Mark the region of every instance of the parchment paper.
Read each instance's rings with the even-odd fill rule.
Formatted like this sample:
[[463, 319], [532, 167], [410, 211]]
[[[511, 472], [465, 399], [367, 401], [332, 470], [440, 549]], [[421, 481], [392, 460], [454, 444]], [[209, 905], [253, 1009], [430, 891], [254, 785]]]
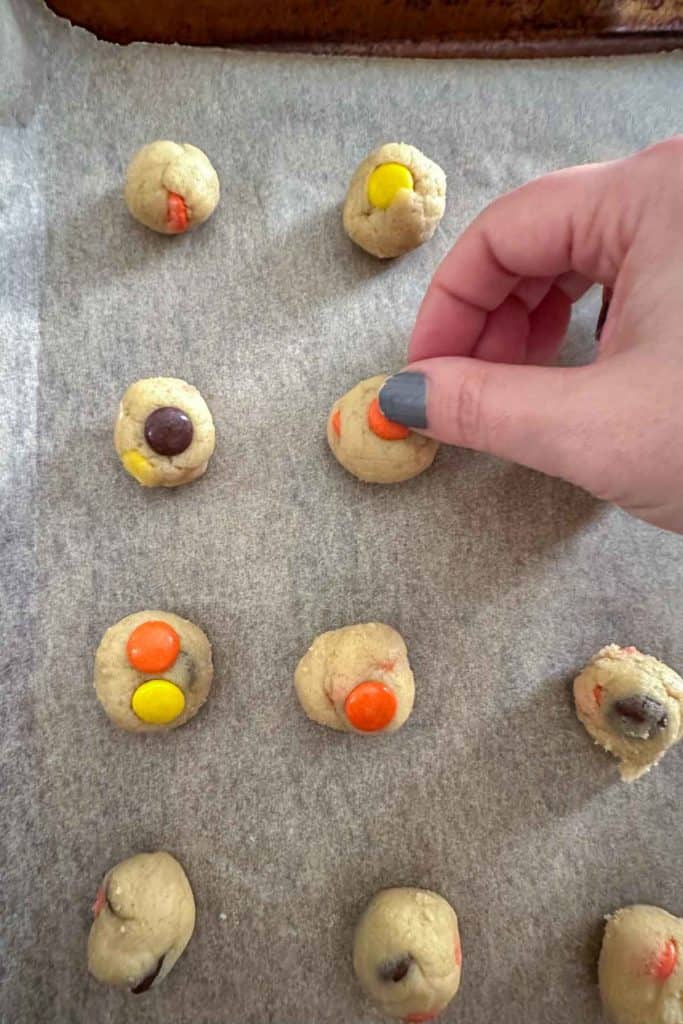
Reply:
[[[4, 7], [2, 168], [3, 352], [0, 460], [3, 484], [3, 722], [6, 976], [1, 1008], [3, 1021], [137, 1024], [369, 1022], [375, 1018], [354, 984], [349, 953], [355, 918], [376, 889], [397, 883], [432, 887], [447, 896], [460, 914], [465, 956], [462, 990], [443, 1019], [464, 1024], [575, 1024], [600, 1020], [595, 968], [603, 915], [624, 903], [646, 900], [682, 914], [680, 812], [683, 751], [671, 752], [656, 771], [630, 788], [619, 782], [613, 760], [593, 746], [571, 709], [570, 680], [587, 658], [605, 642], [635, 643], [682, 670], [680, 539], [633, 521], [560, 482], [475, 454], [443, 449], [433, 469], [409, 484], [383, 489], [359, 484], [333, 461], [323, 437], [331, 401], [365, 375], [400, 367], [413, 318], [432, 271], [460, 229], [495, 195], [553, 167], [623, 155], [679, 128], [683, 70], [679, 56], [529, 63], [377, 61], [291, 57], [98, 43], [30, 2]], [[200, 623], [213, 641], [217, 676], [211, 701], [191, 724], [165, 737], [140, 738], [114, 729], [94, 699], [91, 661], [103, 631], [127, 612], [165, 607]], [[140, 998], [102, 987], [86, 974], [85, 947], [95, 889], [109, 866], [136, 851], [169, 848], [187, 868], [199, 909], [195, 936], [167, 982]], [[307, 721], [292, 694], [293, 667], [317, 632], [370, 618], [392, 623], [406, 637], [417, 681], [416, 711], [400, 735], [377, 740], [337, 735]], [[340, 206], [352, 169], [371, 147], [395, 137], [415, 142], [446, 169], [449, 182], [447, 214], [434, 241], [403, 260], [381, 265], [354, 248], [341, 231]], [[131, 380], [156, 374], [181, 376], [200, 387], [214, 413], [219, 443], [206, 478], [176, 492], [144, 491], [118, 465], [111, 437], [118, 399]], [[195, 142], [209, 154], [222, 181], [222, 205], [203, 229], [177, 240], [157, 236], [131, 220], [120, 197], [125, 164], [138, 146], [159, 136]], [[600, 297], [593, 292], [576, 310], [564, 359], [587, 360]]]

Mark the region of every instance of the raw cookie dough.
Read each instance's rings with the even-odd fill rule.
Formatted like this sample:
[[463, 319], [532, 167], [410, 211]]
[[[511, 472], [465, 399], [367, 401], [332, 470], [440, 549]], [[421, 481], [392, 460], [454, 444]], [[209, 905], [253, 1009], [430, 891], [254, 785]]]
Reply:
[[404, 254], [430, 239], [443, 215], [445, 207], [446, 178], [442, 169], [413, 146], [403, 143], [387, 143], [375, 150], [359, 165], [350, 183], [343, 211], [344, 228], [352, 240], [368, 252], [379, 258], [390, 258]]
[[360, 382], [334, 404], [327, 423], [327, 438], [330, 448], [341, 465], [360, 480], [372, 483], [395, 483], [407, 480], [421, 473], [431, 465], [438, 449], [438, 442], [384, 418], [377, 401], [378, 390], [387, 378], [384, 373]]
[[599, 985], [604, 1008], [613, 1024], [683, 1024], [683, 968], [681, 964], [681, 953], [683, 949], [683, 921], [658, 907], [643, 905], [633, 905], [619, 910], [608, 918], [599, 959]]
[[137, 994], [159, 984], [171, 970], [190, 940], [195, 925], [195, 905], [192, 890], [184, 870], [175, 858], [162, 851], [153, 853], [141, 853], [119, 863], [107, 873], [99, 889], [92, 909], [94, 917], [88, 940], [88, 969], [97, 980], [105, 984], [128, 988]]
[[400, 728], [409, 716], [414, 702], [414, 679], [409, 664], [406, 646], [400, 634], [388, 625], [377, 623], [368, 623], [348, 626], [319, 635], [298, 664], [294, 679], [297, 696], [306, 714], [314, 721], [340, 731], [371, 732], [393, 732]]
[[649, 770], [683, 734], [683, 680], [670, 668], [655, 658], [642, 653], [632, 646], [623, 647], [613, 644], [602, 649], [574, 680], [574, 693], [577, 715], [595, 741], [620, 760], [619, 771], [624, 781], [631, 782]]
[[114, 434], [115, 447], [125, 469], [144, 487], [174, 487], [191, 482], [205, 473], [215, 446], [215, 431], [212, 416], [202, 396], [195, 387], [177, 378], [158, 377], [139, 380], [130, 386], [121, 399]]
[[209, 695], [213, 676], [211, 646], [204, 632], [196, 625], [170, 612], [156, 611], [143, 611], [129, 615], [108, 629], [102, 638], [95, 657], [95, 687], [97, 696], [107, 714], [117, 726], [132, 732], [154, 732], [177, 728], [195, 716]]
[[207, 156], [198, 148], [190, 144], [159, 140], [146, 145], [135, 154], [127, 168], [124, 196], [130, 212], [138, 221], [155, 231], [166, 234], [179, 234], [193, 228], [207, 220], [218, 204], [220, 191], [218, 177]]
[[415, 888], [390, 888], [377, 893], [362, 914], [356, 930], [353, 952], [353, 966], [359, 982], [368, 998], [387, 1016], [413, 1022], [430, 1020], [443, 1010], [457, 992], [460, 984], [462, 956], [457, 917], [452, 907], [443, 897], [431, 891]]

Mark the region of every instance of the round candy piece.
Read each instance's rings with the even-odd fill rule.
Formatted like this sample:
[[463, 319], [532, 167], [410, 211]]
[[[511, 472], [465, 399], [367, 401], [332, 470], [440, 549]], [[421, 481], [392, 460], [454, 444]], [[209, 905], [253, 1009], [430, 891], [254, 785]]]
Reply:
[[182, 409], [172, 406], [166, 406], [155, 409], [148, 417], [145, 422], [144, 433], [145, 439], [149, 445], [156, 453], [166, 456], [172, 456], [180, 454], [190, 446], [193, 436], [193, 427], [191, 419]]
[[414, 179], [409, 169], [404, 165], [394, 162], [389, 162], [380, 165], [372, 173], [369, 178], [367, 187], [368, 199], [372, 206], [381, 209], [387, 209], [394, 200], [400, 189], [414, 190]]
[[160, 725], [167, 724], [175, 720], [183, 711], [185, 707], [185, 698], [182, 690], [175, 684], [163, 679], [155, 679], [147, 681], [138, 687], [132, 697], [131, 705], [134, 712], [141, 720], [147, 723]]
[[122, 453], [121, 460], [126, 471], [143, 486], [154, 486], [156, 481], [156, 472], [149, 460], [138, 451], [134, 449], [130, 449]]
[[374, 398], [368, 408], [368, 424], [373, 433], [384, 440], [394, 441], [406, 439], [411, 433], [410, 429], [402, 425], [388, 419], [382, 412], [379, 406], [378, 398]]
[[180, 649], [180, 639], [177, 632], [167, 622], [153, 620], [141, 623], [131, 634], [127, 643], [126, 652], [130, 664], [140, 672], [149, 673], [162, 672], [171, 667], [175, 661]]
[[353, 726], [357, 729], [364, 732], [373, 732], [386, 728], [394, 717], [397, 707], [397, 699], [395, 693], [386, 684], [373, 680], [362, 682], [353, 689], [346, 699], [344, 709], [347, 717]]

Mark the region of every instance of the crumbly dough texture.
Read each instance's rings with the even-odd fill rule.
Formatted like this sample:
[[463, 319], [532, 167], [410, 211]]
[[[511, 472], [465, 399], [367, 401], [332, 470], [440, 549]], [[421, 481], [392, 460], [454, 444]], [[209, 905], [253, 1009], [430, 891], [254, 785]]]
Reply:
[[[211, 413], [199, 391], [193, 386], [178, 378], [156, 377], [139, 380], [131, 385], [121, 399], [114, 433], [115, 448], [121, 460], [126, 452], [135, 451], [144, 457], [149, 467], [144, 478], [135, 477], [142, 486], [153, 486], [175, 487], [191, 482], [204, 474], [215, 447], [215, 429]], [[158, 454], [147, 444], [144, 431], [146, 419], [154, 410], [169, 406], [180, 408], [190, 417], [193, 427], [193, 436], [189, 447], [178, 455], [168, 456]]]
[[144, 225], [160, 233], [169, 234], [177, 233], [169, 223], [168, 212], [168, 192], [178, 194], [184, 201], [187, 213], [187, 229], [192, 229], [207, 220], [218, 204], [220, 192], [218, 177], [207, 156], [192, 144], [160, 140], [146, 145], [135, 154], [127, 169], [124, 196], [130, 213]]
[[[619, 760], [619, 769], [622, 779], [630, 783], [648, 771], [683, 736], [683, 679], [674, 671], [656, 658], [642, 653], [634, 647], [621, 647], [613, 643], [601, 649], [598, 653], [574, 680], [574, 696], [577, 715], [595, 741]], [[667, 725], [650, 738], [644, 739], [621, 735], [610, 720], [610, 709], [616, 701], [639, 696], [657, 701], [666, 713]]]
[[[351, 239], [370, 254], [380, 258], [397, 257], [417, 247], [431, 238], [444, 213], [446, 190], [446, 177], [442, 169], [415, 147], [409, 144], [392, 142], [384, 144], [372, 152], [359, 166], [351, 179], [343, 211], [344, 228]], [[372, 207], [367, 194], [368, 180], [376, 168], [386, 163], [397, 163], [409, 168], [414, 184], [413, 190], [401, 189], [387, 209]]]
[[394, 732], [402, 726], [411, 713], [414, 700], [414, 677], [409, 665], [406, 646], [400, 634], [390, 626], [378, 622], [348, 626], [319, 635], [297, 665], [294, 681], [297, 696], [306, 714], [318, 723], [340, 731], [359, 732], [351, 723], [344, 712], [345, 700], [358, 684], [370, 679], [386, 684], [392, 689], [397, 699], [396, 712], [391, 722], [381, 732]]
[[[613, 1024], [683, 1024], [683, 920], [656, 906], [634, 905], [620, 909], [608, 918], [599, 959], [599, 982], [602, 1001], [606, 1013]], [[675, 966], [670, 960], [667, 969], [674, 967], [666, 977], [658, 976], [657, 963], [663, 952], [673, 940]]]
[[[213, 673], [211, 646], [205, 633], [195, 624], [170, 612], [160, 611], [142, 611], [127, 616], [106, 630], [96, 653], [94, 683], [97, 696], [109, 718], [119, 727], [134, 732], [157, 732], [177, 728], [193, 718], [207, 699], [212, 685]], [[173, 665], [162, 672], [144, 673], [133, 667], [127, 658], [126, 647], [130, 634], [143, 622], [160, 620], [168, 623], [177, 633], [180, 639], [180, 651]], [[142, 721], [132, 710], [131, 701], [135, 690], [147, 680], [161, 678], [176, 684], [184, 692], [185, 706], [180, 715], [168, 724], [155, 724]]]
[[[368, 409], [387, 377], [385, 373], [361, 381], [334, 404], [327, 423], [327, 440], [335, 457], [345, 469], [364, 482], [375, 483], [393, 483], [402, 482], [420, 474], [432, 464], [438, 449], [438, 442], [412, 431], [407, 438], [399, 440], [386, 440], [376, 435], [368, 424]], [[339, 415], [340, 435], [334, 428], [333, 421], [337, 411]]]
[[105, 984], [129, 988], [136, 988], [159, 968], [149, 987], [156, 987], [171, 970], [190, 940], [195, 926], [195, 902], [190, 884], [182, 867], [170, 853], [161, 851], [153, 853], [141, 853], [119, 863], [109, 871], [102, 882], [103, 898], [91, 928], [88, 941], [88, 969], [97, 980]]
[[425, 1020], [439, 1013], [456, 994], [460, 985], [462, 954], [456, 913], [444, 898], [431, 891], [415, 888], [391, 888], [379, 892], [371, 901], [361, 917], [356, 930], [353, 952], [353, 966], [359, 982], [368, 998], [387, 1016], [409, 1020], [412, 1016]]

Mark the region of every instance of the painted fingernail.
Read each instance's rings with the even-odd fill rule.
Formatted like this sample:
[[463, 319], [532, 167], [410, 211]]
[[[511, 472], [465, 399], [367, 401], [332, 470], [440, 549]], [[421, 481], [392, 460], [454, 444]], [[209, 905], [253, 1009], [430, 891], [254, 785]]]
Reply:
[[378, 400], [381, 411], [388, 419], [408, 427], [423, 429], [427, 427], [426, 408], [426, 391], [427, 383], [426, 378], [422, 373], [405, 371], [388, 378], [382, 386], [378, 395]]

